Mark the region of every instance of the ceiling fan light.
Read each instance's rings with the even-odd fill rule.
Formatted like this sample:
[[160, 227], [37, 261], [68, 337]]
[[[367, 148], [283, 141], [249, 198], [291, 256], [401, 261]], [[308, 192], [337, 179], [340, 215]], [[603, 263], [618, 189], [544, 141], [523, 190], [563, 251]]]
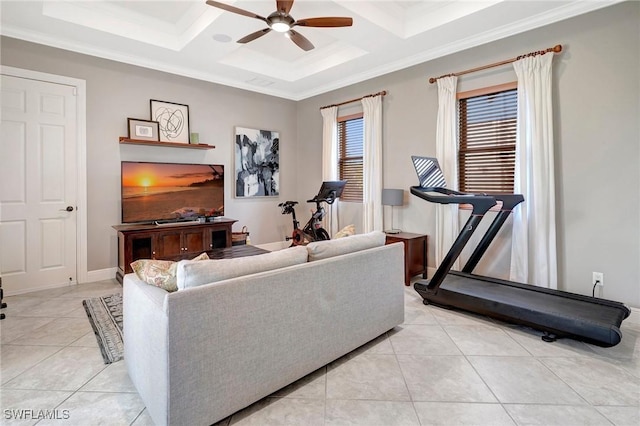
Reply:
[[287, 23], [283, 22], [273, 22], [271, 25], [271, 29], [277, 32], [284, 33], [290, 30], [290, 26]]

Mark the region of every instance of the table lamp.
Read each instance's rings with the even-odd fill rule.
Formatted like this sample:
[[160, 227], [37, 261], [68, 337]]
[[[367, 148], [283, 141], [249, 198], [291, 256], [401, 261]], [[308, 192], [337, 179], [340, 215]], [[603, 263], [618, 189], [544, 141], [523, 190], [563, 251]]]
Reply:
[[391, 234], [396, 234], [401, 232], [401, 230], [393, 228], [393, 212], [394, 206], [403, 206], [404, 191], [401, 189], [382, 189], [382, 204], [385, 205], [391, 206], [392, 210], [391, 215], [391, 229], [384, 232]]

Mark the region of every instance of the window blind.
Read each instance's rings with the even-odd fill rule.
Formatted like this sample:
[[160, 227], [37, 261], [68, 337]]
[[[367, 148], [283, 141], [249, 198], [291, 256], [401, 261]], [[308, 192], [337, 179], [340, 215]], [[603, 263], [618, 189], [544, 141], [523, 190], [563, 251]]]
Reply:
[[342, 195], [340, 199], [343, 201], [362, 202], [363, 186], [363, 117], [360, 115], [354, 118], [342, 119], [338, 118], [339, 158], [339, 179], [347, 181]]
[[481, 193], [513, 193], [514, 181], [517, 115], [517, 88], [493, 93], [459, 99], [459, 189], [464, 192]]

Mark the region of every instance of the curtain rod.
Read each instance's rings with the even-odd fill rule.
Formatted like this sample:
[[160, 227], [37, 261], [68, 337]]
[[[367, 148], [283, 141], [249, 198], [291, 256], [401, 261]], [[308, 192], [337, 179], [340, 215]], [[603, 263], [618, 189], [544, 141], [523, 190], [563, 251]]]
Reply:
[[366, 95], [359, 98], [357, 98], [326, 106], [320, 107], [320, 109], [323, 109], [331, 107], [344, 105], [350, 103], [355, 102], [367, 97], [384, 96], [388, 93], [387, 92], [386, 90], [373, 94]]
[[539, 51], [533, 52], [510, 59], [483, 66], [459, 72], [442, 75], [438, 77], [432, 77], [429, 79], [429, 83], [433, 84], [439, 79], [444, 77], [453, 76], [458, 76], [482, 70], [499, 66], [514, 62], [523, 58], [533, 56], [542, 55], [551, 52], [558, 53], [562, 51], [562, 45], [556, 45], [554, 47]]

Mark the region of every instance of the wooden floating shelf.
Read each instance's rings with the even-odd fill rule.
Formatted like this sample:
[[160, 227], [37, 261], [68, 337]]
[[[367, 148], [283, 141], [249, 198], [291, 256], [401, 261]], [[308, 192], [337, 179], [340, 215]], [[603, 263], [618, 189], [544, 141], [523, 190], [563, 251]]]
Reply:
[[172, 147], [177, 148], [200, 149], [213, 149], [216, 147], [212, 145], [202, 144], [194, 144], [178, 143], [170, 142], [152, 141], [144, 140], [130, 139], [126, 137], [120, 137], [118, 141], [122, 144], [147, 145], [156, 146]]

